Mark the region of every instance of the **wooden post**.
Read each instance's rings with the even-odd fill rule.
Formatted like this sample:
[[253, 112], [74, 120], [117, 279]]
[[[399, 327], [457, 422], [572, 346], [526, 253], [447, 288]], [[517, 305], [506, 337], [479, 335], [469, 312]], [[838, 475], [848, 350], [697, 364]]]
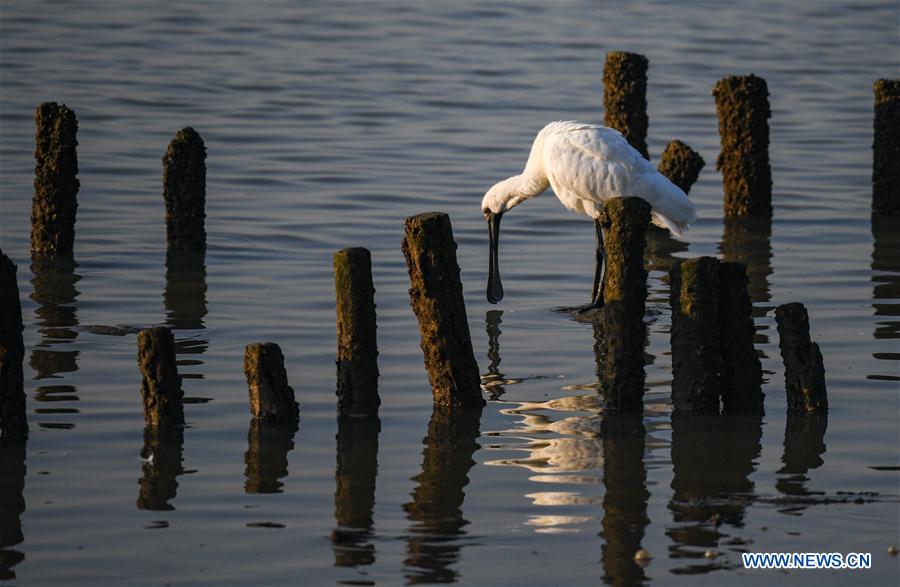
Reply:
[[163, 327], [147, 328], [138, 333], [138, 361], [142, 377], [141, 391], [145, 423], [149, 426], [158, 426], [162, 425], [179, 426], [184, 425], [183, 398], [183, 391], [181, 387], [181, 378], [177, 373], [174, 338], [170, 329]]
[[726, 216], [770, 216], [772, 211], [771, 197], [772, 183], [768, 152], [769, 142], [768, 119], [771, 115], [768, 99], [767, 85], [764, 79], [751, 74], [747, 76], [732, 76], [721, 79], [713, 89], [718, 114], [721, 151], [717, 159], [716, 168], [722, 172], [724, 188], [724, 211]]
[[874, 212], [895, 216], [900, 215], [900, 79], [880, 79], [874, 83], [875, 104], [873, 154], [873, 198], [872, 207]]
[[377, 361], [376, 318], [370, 252], [364, 248], [347, 248], [334, 254], [334, 273], [336, 296], [337, 328], [337, 390], [339, 414], [351, 416], [376, 415], [380, 404], [378, 392], [378, 378], [379, 374]]
[[604, 217], [602, 221], [604, 232], [605, 267], [602, 286], [605, 300], [609, 302], [618, 301], [622, 302], [626, 311], [643, 317], [647, 292], [647, 272], [644, 266], [644, 253], [646, 246], [646, 232], [650, 222], [650, 205], [640, 197], [614, 198], [604, 204]]
[[0, 439], [25, 439], [28, 435], [28, 429], [26, 411], [26, 397], [23, 385], [23, 363], [24, 359], [23, 326], [21, 307], [16, 275], [17, 268], [10, 258], [0, 251]]
[[79, 188], [77, 154], [77, 133], [78, 123], [74, 112], [65, 106], [50, 102], [39, 105], [35, 113], [36, 130], [34, 155], [36, 159], [32, 216], [31, 248], [35, 254], [50, 257], [67, 257], [73, 252], [77, 203], [77, 195]]
[[456, 247], [449, 216], [443, 213], [432, 212], [406, 218], [406, 230], [402, 248], [407, 264], [411, 286], [409, 291], [412, 309], [418, 319], [422, 348], [435, 403], [447, 406], [481, 406], [485, 403], [482, 397], [478, 366], [473, 353], [456, 254]]
[[294, 390], [288, 384], [282, 351], [278, 345], [272, 342], [248, 344], [245, 349], [244, 369], [248, 384], [251, 414], [254, 418], [267, 421], [280, 421], [287, 422], [296, 421], [299, 417], [299, 409], [294, 396]]
[[701, 257], [693, 259], [676, 261], [670, 273], [670, 300], [672, 311], [671, 341], [673, 372], [672, 395], [675, 411], [710, 413], [718, 413], [720, 389], [719, 263], [714, 257]]
[[622, 133], [628, 141], [644, 158], [649, 160], [646, 140], [648, 128], [647, 103], [646, 97], [648, 60], [644, 55], [625, 52], [607, 52], [603, 78], [604, 90], [605, 125]]
[[705, 162], [701, 155], [686, 144], [678, 140], [673, 140], [668, 144], [663, 153], [661, 161], [657, 170], [687, 194], [698, 178], [701, 170], [705, 166]]
[[644, 368], [644, 344], [646, 337], [646, 329], [642, 315], [629, 311], [621, 301], [612, 301], [606, 303], [599, 313], [600, 338], [597, 342], [599, 370], [598, 374], [605, 400], [605, 409], [611, 412], [632, 413], [640, 413], [643, 409], [643, 398], [646, 376]]
[[721, 387], [723, 410], [726, 414], [738, 410], [763, 410], [764, 396], [761, 388], [762, 382], [762, 371], [761, 364], [753, 343], [755, 331], [752, 315], [752, 304], [748, 291], [748, 279], [746, 267], [742, 262], [719, 262], [719, 307], [720, 329]]
[[779, 345], [785, 368], [785, 377], [788, 411], [826, 412], [828, 407], [822, 354], [817, 343], [811, 342], [807, 309], [800, 303], [789, 303], [778, 306], [775, 313], [780, 340]]
[[201, 251], [206, 248], [205, 215], [206, 177], [206, 148], [200, 135], [190, 126], [178, 131], [170, 143], [163, 159], [163, 193], [166, 211], [167, 241], [170, 250], [180, 251], [184, 250]]

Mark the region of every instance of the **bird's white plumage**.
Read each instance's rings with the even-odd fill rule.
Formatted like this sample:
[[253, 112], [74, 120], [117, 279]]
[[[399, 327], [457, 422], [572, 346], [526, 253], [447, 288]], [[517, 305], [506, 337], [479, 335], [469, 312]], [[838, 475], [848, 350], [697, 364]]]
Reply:
[[694, 207], [683, 191], [661, 174], [631, 146], [620, 132], [602, 126], [571, 121], [561, 121], [548, 124], [537, 135], [523, 173], [498, 183], [487, 192], [482, 204], [482, 208], [494, 212], [504, 212], [525, 200], [537, 196], [549, 186], [567, 209], [595, 218], [600, 216], [604, 202], [612, 198], [635, 196], [643, 198], [651, 205], [654, 224], [668, 228], [678, 236], [696, 217]]

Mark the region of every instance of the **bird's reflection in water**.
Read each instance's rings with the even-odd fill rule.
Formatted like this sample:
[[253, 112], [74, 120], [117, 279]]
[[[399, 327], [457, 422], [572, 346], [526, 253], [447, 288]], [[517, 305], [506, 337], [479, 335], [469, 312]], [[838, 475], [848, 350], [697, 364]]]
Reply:
[[[35, 320], [40, 338], [33, 349], [29, 361], [31, 368], [36, 372], [35, 379], [57, 378], [63, 374], [77, 371], [78, 351], [71, 348], [78, 335], [77, 297], [80, 293], [75, 287], [82, 277], [75, 272], [77, 265], [71, 256], [55, 259], [34, 255], [31, 264], [33, 292], [30, 297], [36, 302]], [[37, 408], [36, 413], [44, 415], [65, 415], [78, 413], [77, 409], [68, 404], [79, 400], [75, 387], [70, 385], [42, 385], [35, 390], [35, 399], [39, 402], [52, 402], [51, 406]], [[43, 428], [67, 429], [74, 427], [74, 422], [64, 421], [41, 421], [38, 425]]]
[[[770, 217], [745, 218], [741, 217], [725, 217], [724, 228], [720, 250], [723, 260], [740, 262], [746, 264], [748, 277], [748, 292], [753, 303], [753, 318], [765, 317], [771, 299], [769, 277], [772, 273], [772, 249], [771, 245], [772, 221]], [[757, 325], [755, 344], [767, 344], [769, 340], [766, 331], [768, 327], [763, 325]]]
[[469, 483], [468, 474], [475, 463], [473, 455], [480, 447], [478, 443], [481, 408], [452, 408], [435, 405], [424, 442], [422, 472], [413, 479], [417, 484], [412, 494], [412, 502], [405, 504], [404, 508], [411, 523], [407, 540], [406, 576], [408, 583], [455, 582], [459, 573], [451, 567], [459, 560], [465, 528], [469, 523], [463, 516], [462, 507], [465, 496], [464, 488]]
[[642, 415], [608, 414], [603, 420], [601, 432], [604, 458], [603, 481], [605, 488], [601, 537], [605, 540], [602, 548], [604, 583], [617, 586], [637, 585], [647, 581], [644, 569], [634, 557], [641, 547], [645, 529], [649, 523], [647, 512], [649, 494], [646, 483], [646, 472], [644, 460], [645, 442], [645, 429]]
[[374, 528], [373, 515], [378, 464], [378, 441], [380, 430], [380, 421], [378, 417], [353, 418], [340, 416], [338, 420], [335, 502], [335, 518], [337, 527], [332, 531], [332, 538], [335, 566], [347, 567], [369, 565], [375, 562], [375, 547], [367, 541], [372, 537]]
[[294, 447], [294, 438], [299, 426], [297, 422], [278, 423], [274, 422], [263, 422], [253, 418], [248, 431], [248, 448], [245, 454], [245, 492], [249, 494], [262, 494], [281, 493], [283, 489], [282, 479], [288, 476], [288, 454]]
[[176, 496], [178, 485], [176, 478], [182, 474], [193, 472], [184, 470], [182, 458], [184, 439], [184, 429], [180, 427], [158, 426], [146, 426], [143, 432], [144, 443], [141, 451], [142, 475], [139, 481], [139, 494], [136, 504], [139, 509], [155, 511], [168, 511], [176, 509], [170, 503]]
[[[784, 441], [783, 466], [777, 473], [782, 476], [776, 482], [776, 489], [783, 494], [789, 496], [808, 496], [816, 493], [808, 488], [808, 472], [821, 466], [826, 449], [824, 438], [826, 432], [828, 420], [827, 414], [801, 413], [788, 413], [786, 424]], [[803, 505], [780, 510], [784, 513], [797, 514], [805, 508]]]
[[[875, 339], [900, 339], [900, 217], [892, 217], [874, 213], [871, 218], [871, 227], [874, 240], [873, 244], [872, 259], [873, 307], [876, 318], [876, 326], [874, 334]], [[896, 352], [893, 357], [884, 357], [895, 361], [900, 360], [900, 356]], [[891, 371], [896, 374], [897, 370], [895, 366]]]
[[0, 438], [0, 581], [16, 579], [14, 567], [25, 559], [24, 553], [13, 548], [24, 541], [21, 518], [26, 508], [24, 493], [26, 470], [26, 441], [18, 439]]
[[674, 574], [704, 573], [723, 567], [727, 562], [721, 557], [705, 558], [706, 551], [731, 548], [738, 552], [746, 547], [746, 540], [739, 536], [729, 534], [733, 529], [742, 527], [746, 508], [754, 491], [754, 485], [749, 477], [755, 470], [756, 462], [761, 452], [762, 414], [702, 415], [675, 413], [672, 417], [672, 433], [671, 454], [674, 471], [672, 485], [673, 495], [669, 504], [674, 523], [666, 532], [674, 544], [670, 547], [670, 559], [688, 559], [686, 565], [672, 570]]
[[[205, 252], [183, 251], [175, 252], [168, 250], [166, 258], [165, 289], [162, 295], [166, 312], [166, 325], [176, 331], [196, 331], [205, 329], [204, 320], [207, 314]], [[184, 379], [203, 379], [203, 373], [192, 373], [184, 367], [200, 366], [204, 362], [198, 358], [207, 350], [209, 342], [207, 338], [192, 336], [183, 337], [177, 334], [175, 342], [178, 359], [179, 372]]]
[[488, 310], [485, 316], [486, 331], [488, 338], [488, 351], [487, 355], [489, 361], [487, 373], [481, 376], [482, 386], [489, 395], [490, 400], [497, 400], [505, 393], [504, 382], [505, 376], [500, 370], [500, 364], [502, 360], [500, 353], [499, 339], [502, 332], [501, 327], [503, 310]]

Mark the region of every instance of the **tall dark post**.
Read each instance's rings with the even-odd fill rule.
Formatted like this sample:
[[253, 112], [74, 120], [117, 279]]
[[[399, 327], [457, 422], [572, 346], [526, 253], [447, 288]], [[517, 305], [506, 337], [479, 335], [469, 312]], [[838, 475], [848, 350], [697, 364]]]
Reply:
[[376, 318], [370, 252], [363, 248], [351, 248], [338, 251], [334, 257], [334, 273], [336, 296], [337, 328], [337, 381], [338, 413], [349, 416], [376, 415], [380, 404], [378, 392], [378, 378], [379, 374], [377, 360]]
[[721, 151], [717, 159], [716, 168], [722, 172], [725, 196], [724, 211], [726, 216], [770, 216], [772, 211], [771, 195], [772, 183], [768, 152], [769, 142], [768, 119], [771, 115], [768, 99], [768, 89], [764, 79], [751, 74], [746, 76], [732, 76], [721, 79], [715, 86], [712, 92], [716, 102], [721, 143]]
[[175, 509], [171, 502], [176, 496], [178, 486], [177, 477], [186, 473], [183, 464], [184, 427], [179, 426], [158, 425], [160, 426], [145, 426], [143, 433], [143, 447], [141, 452], [142, 466], [142, 476], [139, 482], [139, 495], [135, 504], [139, 509], [154, 511], [170, 511]]
[[145, 423], [149, 426], [180, 426], [184, 424], [183, 393], [175, 361], [174, 337], [169, 329], [162, 327], [144, 329], [138, 335], [138, 361], [142, 377], [141, 396], [142, 394]]
[[622, 302], [625, 311], [643, 317], [647, 292], [647, 272], [644, 266], [644, 253], [646, 246], [646, 232], [649, 225], [651, 208], [644, 199], [636, 197], [610, 199], [605, 203], [603, 220], [605, 253], [605, 265], [602, 287], [606, 302]]
[[14, 567], [25, 559], [24, 553], [13, 548], [24, 541], [21, 518], [26, 509], [24, 494], [26, 473], [26, 440], [22, 438], [0, 437], [0, 581], [8, 581], [16, 578]]
[[873, 212], [893, 216], [900, 215], [900, 79], [880, 79], [874, 83], [875, 104], [873, 154], [873, 197], [872, 206]]
[[648, 59], [642, 54], [623, 52], [607, 52], [603, 78], [604, 88], [605, 125], [622, 133], [628, 141], [644, 158], [649, 160], [646, 138], [648, 131], [647, 98], [647, 83]]
[[167, 241], [170, 250], [181, 251], [201, 251], [206, 249], [205, 215], [206, 181], [206, 148], [198, 132], [189, 126], [178, 131], [170, 143], [163, 158], [163, 193], [166, 211]]
[[645, 430], [641, 415], [612, 414], [605, 417], [602, 423], [601, 434], [603, 438], [603, 482], [605, 487], [602, 526], [604, 583], [620, 586], [641, 584], [646, 578], [644, 571], [635, 559], [635, 554], [640, 551], [645, 529], [650, 521], [647, 512], [649, 493], [646, 483], [646, 469], [644, 461], [645, 443]]
[[413, 524], [410, 528], [405, 565], [411, 569], [407, 574], [408, 583], [452, 582], [459, 574], [450, 567], [459, 559], [461, 547], [456, 541], [465, 533], [464, 527], [470, 523], [463, 518], [462, 508], [469, 471], [476, 464], [472, 456], [480, 448], [478, 443], [481, 408], [456, 408], [435, 404], [424, 445], [422, 471], [414, 480], [418, 483], [412, 495], [412, 502], [404, 505], [408, 518]]
[[46, 102], [37, 107], [35, 114], [36, 131], [34, 155], [36, 159], [32, 213], [31, 249], [34, 253], [46, 257], [66, 257], [72, 254], [74, 243], [77, 196], [79, 188], [77, 154], [77, 133], [78, 123], [74, 112], [65, 106], [52, 102]]
[[405, 256], [411, 284], [409, 291], [412, 309], [418, 319], [422, 348], [435, 403], [448, 406], [481, 406], [485, 403], [482, 397], [478, 366], [474, 356], [469, 332], [454, 238], [449, 216], [443, 213], [432, 212], [406, 218], [406, 231], [402, 249]]
[[245, 492], [249, 494], [259, 494], [282, 493], [283, 484], [280, 480], [288, 476], [288, 454], [294, 447], [294, 438], [299, 426], [298, 420], [283, 422], [284, 423], [262, 421], [252, 418], [248, 432], [248, 448], [245, 454]]
[[701, 155], [686, 144], [678, 140], [673, 140], [667, 146], [662, 155], [661, 161], [657, 170], [688, 195], [692, 186], [697, 180], [705, 162]]
[[23, 363], [24, 359], [23, 324], [19, 293], [16, 276], [17, 266], [0, 249], [0, 439], [26, 438], [28, 434], [24, 385]]
[[755, 332], [752, 314], [752, 304], [747, 290], [748, 280], [745, 264], [734, 262], [720, 262], [719, 267], [719, 306], [720, 328], [721, 389], [723, 410], [729, 412], [740, 410], [763, 410], [764, 395], [761, 388], [762, 382], [762, 367], [753, 342]]
[[784, 364], [788, 411], [826, 412], [828, 407], [822, 354], [817, 343], [810, 341], [809, 321], [806, 309], [801, 303], [789, 303], [778, 306], [775, 313], [780, 340], [779, 345]]
[[672, 317], [671, 338], [673, 373], [672, 395], [675, 411], [711, 413], [719, 413], [720, 373], [719, 262], [713, 257], [701, 257], [693, 259], [676, 261], [671, 270], [670, 279]]
[[246, 346], [243, 364], [248, 386], [251, 413], [254, 419], [272, 422], [295, 422], [299, 417], [299, 408], [294, 395], [294, 390], [288, 383], [283, 354], [279, 345], [271, 343], [255, 343]]
[[354, 566], [369, 565], [375, 562], [375, 546], [367, 543], [374, 531], [373, 515], [378, 465], [378, 440], [380, 429], [380, 420], [376, 417], [365, 417], [359, 418], [339, 417], [337, 438], [337, 459], [335, 475], [335, 518], [337, 526], [332, 533], [335, 566]]

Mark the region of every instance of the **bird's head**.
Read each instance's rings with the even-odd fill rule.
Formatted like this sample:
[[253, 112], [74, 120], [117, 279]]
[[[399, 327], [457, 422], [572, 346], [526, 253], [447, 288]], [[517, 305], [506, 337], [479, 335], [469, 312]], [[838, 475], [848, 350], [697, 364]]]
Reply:
[[486, 192], [482, 201], [482, 211], [486, 218], [491, 214], [502, 214], [518, 203], [516, 196], [516, 188], [518, 185], [518, 177], [512, 177], [497, 183]]

